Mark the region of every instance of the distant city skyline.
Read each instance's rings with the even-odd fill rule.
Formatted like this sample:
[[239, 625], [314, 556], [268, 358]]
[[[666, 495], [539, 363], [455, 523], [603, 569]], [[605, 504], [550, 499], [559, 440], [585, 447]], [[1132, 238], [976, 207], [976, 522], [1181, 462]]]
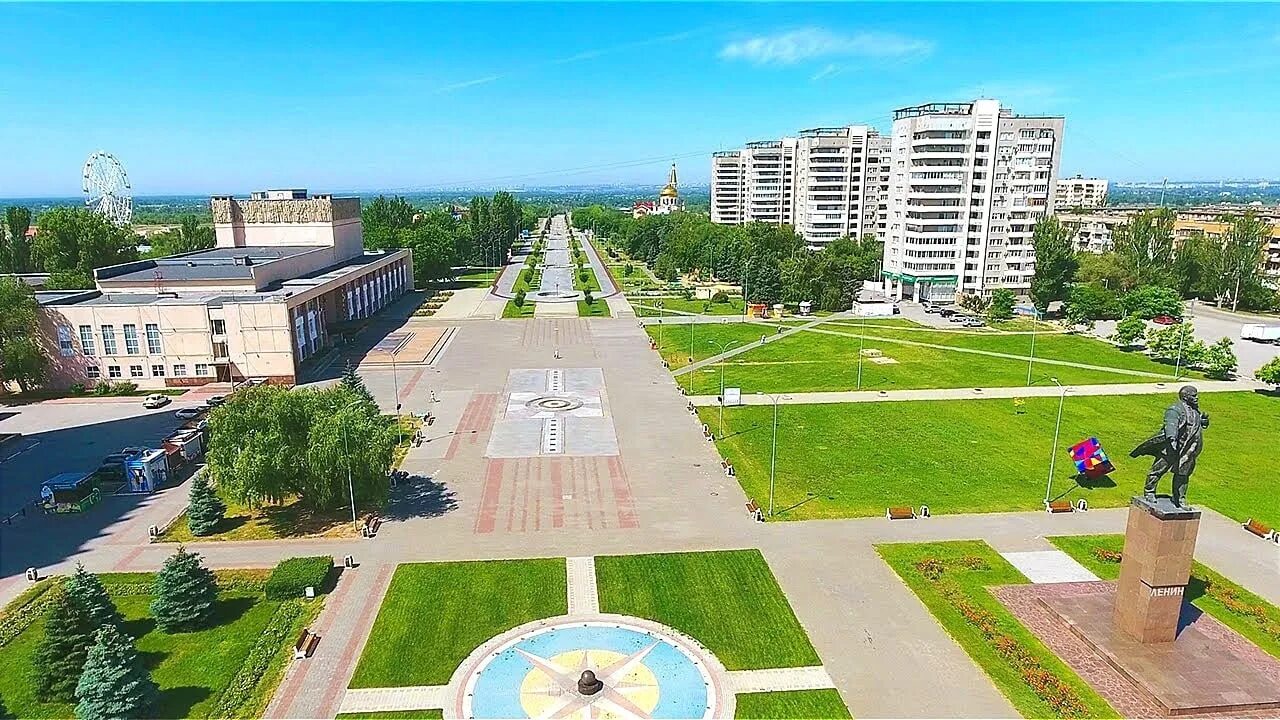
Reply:
[[0, 116], [0, 197], [75, 196], [85, 156], [102, 148], [122, 159], [138, 196], [240, 193], [271, 185], [367, 192], [472, 187], [660, 185], [673, 159], [689, 188], [707, 184], [711, 152], [812, 127], [866, 123], [887, 132], [893, 109], [920, 103], [993, 97], [1020, 113], [1066, 116], [1062, 172], [1124, 181], [1206, 181], [1271, 176], [1280, 162], [1280, 144], [1270, 141], [1272, 120], [1280, 111], [1272, 77], [1280, 62], [1280, 9], [1273, 5], [909, 4], [810, 5], [799, 4], [694, 5], [484, 4], [314, 5], [0, 5], [0, 23], [24, 29], [0, 47], [0, 96], [19, 99], [20, 110]]

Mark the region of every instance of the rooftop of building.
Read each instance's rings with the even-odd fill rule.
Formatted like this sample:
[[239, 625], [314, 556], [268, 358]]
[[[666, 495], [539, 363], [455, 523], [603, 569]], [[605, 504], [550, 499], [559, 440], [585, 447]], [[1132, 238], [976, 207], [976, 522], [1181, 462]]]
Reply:
[[160, 258], [144, 260], [99, 269], [94, 272], [97, 280], [127, 281], [161, 281], [166, 280], [183, 281], [249, 279], [253, 277], [253, 267], [309, 252], [323, 250], [323, 246], [303, 246], [218, 247]]
[[[901, 108], [894, 111], [893, 117], [895, 121], [901, 119], [919, 117], [927, 115], [951, 115], [964, 116], [972, 114], [974, 106], [978, 101], [968, 102], [951, 102], [931, 103]], [[1012, 108], [1002, 107], [998, 110], [1000, 117], [1014, 119], [1063, 119], [1065, 116], [1039, 115], [1023, 115], [1015, 114]]]

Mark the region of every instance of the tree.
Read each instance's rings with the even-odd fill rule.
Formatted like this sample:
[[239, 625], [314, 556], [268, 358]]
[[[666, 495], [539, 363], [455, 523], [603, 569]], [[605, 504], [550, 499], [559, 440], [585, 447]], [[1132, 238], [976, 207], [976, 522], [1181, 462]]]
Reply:
[[91, 274], [86, 273], [80, 269], [53, 271], [44, 283], [43, 290], [89, 290], [95, 288], [95, 281]]
[[0, 261], [0, 273], [27, 273], [32, 271], [30, 241], [26, 235], [31, 223], [31, 211], [24, 207], [10, 206], [5, 211], [4, 228], [0, 235], [7, 234], [7, 240]]
[[68, 595], [63, 588], [55, 588], [45, 616], [44, 634], [37, 646], [32, 664], [34, 684], [37, 698], [45, 702], [68, 702], [74, 699], [76, 686], [84, 667], [88, 649], [93, 639], [94, 625], [85, 608]]
[[1121, 304], [1127, 313], [1137, 315], [1142, 318], [1149, 319], [1162, 315], [1167, 315], [1174, 318], [1181, 318], [1184, 311], [1183, 300], [1176, 290], [1168, 287], [1152, 285], [1147, 285], [1138, 287], [1121, 298]]
[[389, 490], [388, 475], [397, 438], [395, 428], [373, 408], [364, 403], [348, 404], [348, 394], [337, 395], [318, 393], [313, 402], [315, 413], [308, 435], [306, 461], [308, 470], [296, 492], [309, 504], [318, 507], [329, 507], [348, 498], [347, 471], [351, 472], [351, 490], [358, 504], [375, 504], [384, 501]]
[[1280, 387], [1280, 355], [1269, 361], [1255, 372], [1255, 377], [1258, 381], [1275, 386]]
[[513, 300], [513, 301], [517, 307], [523, 307], [526, 301], [526, 291], [522, 288], [517, 291]]
[[1265, 251], [1270, 240], [1271, 230], [1270, 223], [1259, 217], [1255, 211], [1249, 210], [1230, 219], [1230, 225], [1223, 238], [1221, 267], [1228, 285], [1227, 291], [1231, 298], [1233, 311], [1238, 308], [1242, 288], [1257, 281], [1261, 274], [1264, 263]]
[[185, 215], [181, 217], [179, 227], [151, 235], [147, 240], [152, 249], [147, 253], [148, 257], [161, 257], [203, 250], [213, 248], [216, 243], [215, 232], [211, 226], [201, 225], [196, 215]]
[[1042, 313], [1046, 312], [1051, 302], [1065, 300], [1079, 266], [1073, 242], [1074, 233], [1072, 229], [1061, 224], [1057, 217], [1051, 216], [1036, 223], [1033, 235], [1035, 250], [1035, 273], [1031, 281], [1030, 294], [1036, 308]]
[[1102, 253], [1080, 253], [1077, 258], [1079, 265], [1076, 275], [1077, 282], [1084, 283], [1097, 283], [1110, 290], [1117, 291], [1127, 286], [1126, 274], [1116, 253], [1112, 252]]
[[398, 196], [390, 198], [380, 195], [363, 206], [361, 212], [361, 221], [365, 247], [374, 250], [396, 247], [394, 240], [397, 231], [408, 229], [413, 223], [416, 210], [405, 198]]
[[1174, 254], [1173, 227], [1176, 220], [1176, 213], [1168, 208], [1139, 212], [1126, 223], [1115, 228], [1112, 233], [1113, 243], [1119, 264], [1125, 273], [1125, 287], [1134, 287], [1146, 284], [1170, 284], [1172, 263]]
[[31, 288], [19, 279], [10, 277], [0, 277], [0, 382], [14, 381], [23, 391], [41, 382], [48, 360], [36, 339], [39, 335], [37, 320], [38, 306]]
[[202, 565], [199, 553], [189, 553], [181, 545], [176, 553], [167, 559], [155, 579], [150, 611], [158, 627], [165, 632], [174, 632], [198, 629], [206, 623], [212, 615], [217, 595], [217, 585], [215, 575]]
[[345, 365], [340, 380], [340, 385], [345, 388], [353, 394], [365, 400], [372, 405], [376, 407], [376, 401], [367, 387], [363, 379], [356, 371], [349, 361]]
[[76, 271], [92, 277], [93, 269], [137, 260], [137, 237], [130, 229], [113, 225], [101, 215], [85, 208], [58, 207], [45, 212], [39, 218], [39, 229], [32, 247], [33, 265], [43, 272]]
[[1230, 379], [1236, 372], [1238, 365], [1238, 361], [1233, 349], [1233, 344], [1230, 338], [1224, 337], [1208, 347], [1203, 359], [1203, 366], [1207, 375], [1211, 378], [1221, 380]]
[[1117, 323], [1112, 339], [1118, 344], [1125, 347], [1131, 347], [1144, 337], [1146, 329], [1146, 323], [1138, 315], [1127, 315]]
[[84, 609], [94, 627], [99, 627], [106, 624], [120, 624], [123, 620], [98, 576], [87, 572], [81, 563], [77, 563], [76, 569], [63, 585], [69, 597]]
[[992, 292], [991, 299], [986, 311], [987, 319], [995, 321], [1012, 319], [1016, 297], [1012, 291], [1006, 288], [998, 288]]
[[1078, 283], [1071, 287], [1065, 309], [1067, 320], [1073, 324], [1085, 324], [1100, 320], [1116, 319], [1123, 311], [1119, 299], [1115, 293], [1096, 283]]
[[1194, 327], [1189, 323], [1181, 323], [1163, 328], [1150, 328], [1146, 334], [1147, 349], [1152, 357], [1165, 362], [1176, 363], [1186, 367], [1198, 367], [1204, 365], [1208, 350], [1203, 341], [1194, 338]]
[[225, 517], [226, 506], [217, 495], [207, 479], [205, 473], [198, 473], [192, 481], [187, 512], [188, 525], [193, 535], [200, 536], [206, 536], [213, 533], [217, 525]]
[[114, 720], [118, 718], [143, 718], [158, 700], [159, 691], [139, 656], [133, 639], [109, 623], [98, 630], [93, 646], [89, 649], [83, 672], [75, 689], [75, 697], [79, 700], [74, 710], [78, 720]]

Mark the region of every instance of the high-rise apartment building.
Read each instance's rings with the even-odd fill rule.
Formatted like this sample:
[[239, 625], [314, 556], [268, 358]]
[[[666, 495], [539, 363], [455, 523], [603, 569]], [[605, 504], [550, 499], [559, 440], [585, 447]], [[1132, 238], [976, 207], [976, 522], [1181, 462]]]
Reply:
[[859, 237], [869, 231], [874, 232], [876, 205], [876, 180], [880, 157], [879, 135], [872, 127], [857, 126], [818, 128], [801, 131], [796, 143], [795, 182], [795, 229], [810, 245], [822, 245], [844, 236]]
[[1050, 203], [1059, 169], [1064, 123], [1063, 117], [1018, 116], [995, 100], [978, 100], [967, 103], [935, 103], [899, 109], [894, 114], [889, 195], [886, 223], [883, 271], [885, 291], [897, 298], [952, 300], [961, 294], [989, 295], [993, 289], [1007, 288], [1026, 295], [1036, 266], [1031, 233], [1037, 221], [1052, 211]]
[[1099, 178], [1083, 178], [1080, 174], [1072, 178], [1062, 178], [1057, 181], [1054, 197], [1054, 208], [1059, 210], [1103, 207], [1106, 203], [1108, 188], [1108, 180]]
[[744, 215], [744, 150], [732, 150], [713, 153], [710, 195], [710, 215], [712, 223], [723, 224], [742, 224]]
[[796, 138], [783, 138], [779, 140], [759, 141], [748, 143], [743, 151], [743, 170], [744, 184], [743, 221], [794, 225], [794, 182], [796, 146]]

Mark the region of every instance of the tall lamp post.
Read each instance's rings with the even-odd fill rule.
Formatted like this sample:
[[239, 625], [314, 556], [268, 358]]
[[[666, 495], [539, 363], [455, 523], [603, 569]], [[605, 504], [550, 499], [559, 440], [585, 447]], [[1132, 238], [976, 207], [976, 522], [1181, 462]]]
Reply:
[[[352, 462], [349, 447], [349, 434], [348, 425], [343, 423], [344, 452], [347, 460], [347, 475], [353, 525], [358, 532], [359, 530], [359, 524], [357, 519], [354, 495], [352, 473]], [[362, 401], [356, 400], [344, 406], [340, 412], [344, 412]]]
[[[695, 351], [695, 317], [689, 317], [690, 333], [691, 331], [690, 342], [690, 347], [689, 362], [691, 366], [694, 363]], [[689, 385], [689, 394], [692, 395], [694, 391], [695, 370], [691, 370], [688, 374], [690, 378]]]
[[757, 392], [757, 395], [767, 397], [772, 401], [773, 409], [772, 446], [771, 452], [768, 515], [771, 518], [774, 513], [774, 503], [776, 472], [776, 460], [777, 440], [778, 418], [778, 404], [780, 400], [789, 396], [783, 395], [774, 395], [761, 392]]
[[1060, 390], [1060, 400], [1058, 408], [1051, 454], [1049, 470], [1046, 486], [1046, 492], [1044, 500], [1046, 504], [1050, 501], [1052, 484], [1055, 467], [1063, 408], [1065, 399], [1066, 389], [1055, 376], [1049, 378]]
[[390, 354], [393, 372], [394, 404], [398, 438], [398, 445], [403, 443], [403, 427], [400, 418], [401, 403], [398, 386], [398, 378], [395, 357], [397, 348], [393, 348]]
[[1036, 334], [1037, 327], [1040, 313], [1033, 305], [1032, 310], [1032, 316], [1033, 320], [1032, 327], [1030, 353], [1028, 365], [1027, 379], [1026, 383], [1029, 387], [1032, 382], [1032, 377], [1034, 357]]
[[[720, 367], [719, 418], [719, 434], [722, 440], [725, 436], [723, 426], [723, 416], [725, 387], [724, 382], [724, 359], [722, 356], [718, 363]], [[738, 343], [738, 341], [731, 341], [720, 343], [713, 341], [707, 342], [714, 347], [717, 347], [720, 351], [719, 355], [726, 353], [729, 347]]]

